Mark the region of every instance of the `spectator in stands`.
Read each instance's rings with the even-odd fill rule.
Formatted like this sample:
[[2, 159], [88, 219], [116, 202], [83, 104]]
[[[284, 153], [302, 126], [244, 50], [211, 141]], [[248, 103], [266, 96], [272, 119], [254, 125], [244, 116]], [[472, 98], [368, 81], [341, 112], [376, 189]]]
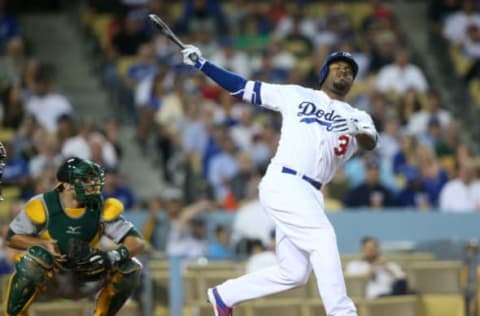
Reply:
[[2, 91], [7, 87], [14, 85], [15, 86], [20, 86], [22, 69], [24, 65], [25, 60], [24, 51], [24, 44], [23, 40], [19, 37], [15, 37], [10, 39], [6, 45], [5, 51], [4, 55], [0, 57], [0, 87]]
[[451, 121], [452, 117], [450, 112], [442, 108], [440, 97], [436, 91], [430, 90], [427, 94], [427, 98], [424, 109], [416, 113], [412, 114], [409, 120], [408, 125], [408, 131], [414, 135], [418, 136], [426, 132], [429, 125], [432, 119], [436, 119], [440, 125], [442, 129], [446, 128]]
[[[242, 247], [246, 239], [260, 239], [264, 245], [268, 245], [270, 238], [270, 233], [274, 228], [274, 224], [273, 222], [263, 209], [258, 199], [258, 190], [257, 188], [260, 178], [259, 174], [251, 179], [251, 181], [247, 187], [246, 198], [239, 208], [233, 220], [231, 242], [237, 249]], [[255, 221], [255, 226], [250, 224]]]
[[317, 25], [316, 21], [308, 16], [306, 11], [306, 7], [301, 5], [295, 6], [293, 14], [289, 14], [284, 16], [278, 23], [273, 33], [275, 38], [285, 38], [291, 33], [295, 26], [295, 22], [299, 23], [299, 30], [302, 35], [308, 38], [313, 39], [317, 32]]
[[236, 108], [238, 119], [238, 124], [236, 124], [230, 128], [229, 132], [236, 146], [241, 150], [249, 150], [252, 146], [254, 135], [259, 131], [260, 127], [253, 122], [254, 116], [254, 108], [250, 106], [241, 105]]
[[136, 54], [138, 50], [141, 45], [148, 42], [149, 38], [144, 29], [144, 18], [143, 14], [139, 14], [135, 11], [131, 11], [133, 12], [128, 13], [123, 25], [119, 32], [113, 37], [111, 45], [109, 51], [110, 56], [114, 59], [119, 57], [132, 56]]
[[393, 162], [393, 158], [400, 149], [400, 126], [398, 118], [394, 115], [390, 115], [385, 118], [383, 132], [380, 133], [379, 138], [379, 146], [377, 146], [376, 153], [384, 159], [388, 161]]
[[25, 117], [25, 111], [21, 93], [20, 87], [16, 86], [11, 86], [6, 89], [2, 96], [1, 102], [3, 110], [2, 125], [3, 128], [9, 128], [17, 130]]
[[405, 186], [398, 194], [397, 198], [398, 202], [401, 207], [412, 208], [416, 208], [421, 210], [425, 210], [432, 207], [431, 199], [423, 181], [422, 176], [417, 166], [406, 166], [402, 171], [405, 181]]
[[165, 84], [167, 73], [165, 68], [162, 67], [157, 69], [157, 72], [153, 78], [154, 79], [148, 78], [140, 84], [136, 92], [136, 103], [139, 113], [139, 120], [137, 132], [137, 139], [138, 143], [143, 150], [150, 135], [154, 120], [155, 113], [160, 110], [163, 104], [163, 99], [167, 91]]
[[16, 37], [20, 35], [20, 29], [16, 18], [12, 15], [8, 14], [6, 10], [7, 2], [6, 0], [0, 0], [0, 50], [4, 51], [3, 50], [5, 45], [11, 38]]
[[10, 186], [14, 186], [19, 188], [21, 192], [21, 199], [27, 200], [33, 195], [32, 186], [28, 165], [28, 162], [20, 155], [16, 156], [11, 149], [11, 144], [8, 142], [3, 142], [3, 143], [8, 154], [5, 162], [6, 164], [4, 169], [2, 181], [6, 187]]
[[385, 95], [381, 93], [374, 93], [371, 97], [370, 103], [370, 107], [369, 112], [371, 116], [374, 123], [375, 127], [379, 133], [383, 132], [383, 128], [384, 120], [388, 110], [387, 103], [387, 99]]
[[446, 39], [453, 43], [457, 44], [461, 44], [465, 43], [467, 36], [467, 27], [472, 24], [476, 25], [480, 27], [480, 14], [476, 9], [476, 5], [475, 0], [462, 0], [462, 6], [461, 10], [450, 14], [445, 20], [443, 27], [443, 34]]
[[476, 166], [474, 160], [468, 159], [463, 159], [465, 160], [459, 161], [457, 177], [446, 183], [440, 194], [439, 207], [444, 212], [471, 212], [480, 210], [480, 180], [478, 180]]
[[[207, 244], [206, 240], [197, 238], [202, 236], [197, 233], [201, 233], [202, 225], [198, 222], [192, 226], [192, 220], [198, 215], [207, 210], [211, 209], [212, 205], [209, 201], [202, 200], [186, 206], [182, 206], [182, 192], [178, 189], [169, 188], [163, 191], [162, 198], [164, 202], [164, 206], [169, 218], [170, 224], [169, 234], [167, 238], [166, 255], [172, 255], [183, 256], [189, 259], [195, 259], [206, 256], [207, 252]], [[197, 235], [194, 235], [194, 230]]]
[[312, 88], [318, 87], [318, 74], [319, 74], [324, 61], [329, 52], [329, 50], [325, 47], [317, 47], [312, 51], [311, 58], [311, 64], [303, 79], [306, 86]]
[[122, 146], [120, 142], [119, 129], [119, 124], [117, 120], [113, 118], [110, 118], [105, 121], [103, 128], [103, 133], [107, 142], [109, 142], [114, 147], [115, 153], [119, 161], [120, 160], [121, 160], [123, 156], [123, 150]]
[[268, 267], [277, 265], [277, 259], [274, 252], [272, 250], [268, 250], [265, 246], [260, 239], [251, 239], [247, 241], [247, 251], [249, 255], [246, 265], [246, 273], [250, 273], [261, 270]]
[[388, 261], [381, 254], [378, 242], [376, 238], [369, 236], [362, 238], [361, 245], [361, 259], [351, 261], [347, 264], [345, 273], [348, 275], [365, 275], [369, 276], [366, 292], [366, 297], [371, 299], [383, 296], [407, 294], [407, 286], [406, 275], [399, 265], [394, 262]]
[[344, 205], [347, 207], [369, 207], [378, 209], [379, 208], [391, 207], [396, 205], [394, 193], [380, 182], [380, 162], [377, 157], [366, 156], [364, 162], [367, 170], [365, 182], [347, 192], [347, 195], [344, 201]]
[[298, 58], [308, 57], [311, 53], [314, 47], [314, 45], [310, 37], [307, 36], [302, 30], [302, 26], [303, 16], [300, 14], [293, 14], [292, 17], [292, 27], [290, 31], [286, 35], [283, 39], [285, 43], [285, 49], [291, 53]]
[[90, 159], [100, 165], [105, 169], [114, 168], [118, 168], [118, 159], [114, 148], [112, 144], [108, 142], [102, 134], [98, 132], [94, 132], [89, 135], [88, 140], [90, 151], [91, 156]]
[[131, 210], [134, 206], [136, 202], [135, 196], [132, 190], [125, 183], [121, 178], [117, 169], [113, 168], [105, 170], [105, 181], [104, 188], [102, 194], [104, 200], [112, 197], [117, 199], [121, 201], [124, 206], [126, 210]]
[[218, 35], [224, 34], [228, 32], [228, 29], [224, 14], [221, 6], [221, 2], [217, 0], [188, 0], [184, 2], [183, 10], [184, 8], [182, 15], [176, 23], [174, 28], [180, 33], [192, 34], [202, 28], [213, 34]]
[[284, 83], [288, 80], [289, 72], [283, 68], [277, 67], [274, 63], [274, 57], [272, 51], [265, 49], [261, 51], [260, 64], [254, 72], [252, 77], [256, 80], [263, 81], [267, 81], [277, 83]]
[[392, 92], [398, 95], [405, 93], [408, 89], [412, 89], [416, 91], [423, 92], [428, 89], [428, 84], [422, 70], [417, 66], [410, 63], [410, 55], [408, 51], [404, 50], [399, 50], [395, 56], [395, 63], [384, 66], [378, 73], [377, 82], [377, 88], [382, 92]]
[[126, 76], [127, 82], [130, 87], [134, 88], [141, 82], [145, 80], [154, 76], [157, 70], [155, 51], [153, 46], [153, 42], [147, 42], [140, 45], [136, 54], [136, 59], [134, 63], [128, 68]]
[[412, 115], [418, 112], [422, 109], [422, 104], [418, 92], [413, 89], [409, 89], [398, 99], [397, 108], [397, 114], [400, 121], [400, 125], [403, 126], [407, 125]]
[[436, 144], [435, 150], [438, 157], [443, 158], [452, 159], [455, 153], [456, 148], [460, 145], [461, 141], [460, 132], [460, 128], [461, 126], [459, 121], [453, 119], [446, 128], [444, 132], [443, 136]]
[[39, 128], [34, 132], [33, 139], [33, 144], [35, 149], [36, 155], [31, 158], [29, 162], [29, 167], [30, 173], [33, 178], [37, 179], [42, 172], [42, 171], [46, 169], [47, 165], [52, 165], [52, 168], [56, 170], [63, 163], [64, 159], [59, 152], [58, 143], [54, 135], [50, 135], [43, 129]]
[[460, 1], [456, 0], [430, 0], [428, 6], [428, 16], [430, 24], [430, 30], [435, 34], [441, 34], [444, 21], [450, 15], [461, 9]]
[[208, 181], [213, 188], [215, 197], [219, 202], [224, 200], [229, 189], [229, 181], [238, 173], [239, 169], [238, 163], [235, 157], [236, 148], [231, 137], [227, 134], [221, 135], [219, 140], [220, 152], [213, 156], [209, 162], [207, 178]]
[[467, 37], [463, 45], [463, 53], [466, 57], [472, 61], [472, 64], [466, 73], [464, 79], [467, 84], [475, 78], [480, 78], [480, 25], [471, 24], [467, 28]]
[[207, 257], [212, 260], [229, 260], [233, 259], [234, 253], [233, 249], [230, 246], [230, 235], [226, 227], [222, 225], [218, 225], [215, 229], [215, 239], [209, 246]]
[[242, 21], [239, 34], [235, 37], [234, 42], [234, 46], [237, 50], [239, 49], [244, 51], [251, 56], [256, 54], [263, 49], [265, 49], [270, 41], [271, 37], [271, 34], [261, 30], [257, 18], [252, 14], [248, 14]]
[[403, 172], [403, 170], [409, 166], [412, 166], [416, 164], [416, 155], [417, 141], [415, 137], [406, 133], [402, 135], [400, 142], [400, 150], [394, 155], [393, 162], [393, 170], [397, 175]]
[[247, 188], [248, 183], [252, 178], [254, 171], [250, 155], [248, 151], [241, 151], [237, 153], [236, 158], [238, 166], [238, 172], [230, 179], [229, 184], [236, 201], [240, 202], [246, 198], [247, 194], [248, 186]]
[[438, 207], [438, 202], [441, 190], [444, 186], [448, 180], [448, 174], [446, 169], [442, 166], [435, 153], [434, 149], [424, 145], [418, 147], [417, 153], [419, 168], [421, 174], [423, 185], [425, 189], [428, 194], [429, 200], [429, 204], [434, 207]]
[[[95, 130], [94, 122], [88, 119], [84, 119], [78, 122], [78, 133], [73, 135], [65, 140], [61, 150], [63, 157], [67, 158], [70, 157], [78, 157], [84, 159], [91, 159], [91, 152], [88, 140], [91, 133]], [[68, 115], [68, 119], [73, 122], [69, 116]], [[69, 130], [64, 133], [68, 134]], [[65, 127], [69, 129], [73, 127], [71, 127]]]
[[60, 116], [66, 114], [72, 114], [73, 111], [70, 103], [66, 97], [58, 93], [54, 92], [54, 83], [53, 81], [54, 71], [52, 66], [44, 64], [40, 66], [35, 75], [35, 94], [28, 99], [26, 106], [28, 113], [34, 116], [38, 123], [50, 132], [55, 132], [57, 128], [57, 121]]
[[26, 100], [35, 93], [35, 82], [36, 74], [38, 71], [40, 64], [38, 60], [34, 58], [30, 58], [25, 61], [22, 71], [21, 80], [22, 100]]
[[242, 75], [246, 77], [249, 77], [251, 73], [251, 69], [249, 61], [247, 56], [244, 52], [233, 49], [233, 39], [229, 36], [225, 36], [220, 38], [220, 50], [214, 53], [211, 60], [216, 63], [216, 64], [234, 72]]

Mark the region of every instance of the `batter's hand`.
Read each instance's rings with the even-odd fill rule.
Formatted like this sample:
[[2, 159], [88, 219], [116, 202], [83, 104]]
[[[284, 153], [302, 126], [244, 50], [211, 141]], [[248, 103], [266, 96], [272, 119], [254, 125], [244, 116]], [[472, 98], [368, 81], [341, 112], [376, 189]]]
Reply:
[[341, 117], [336, 119], [335, 119], [332, 124], [332, 131], [339, 134], [344, 134], [355, 135], [359, 134], [359, 129], [357, 126], [358, 119], [352, 118], [345, 118]]
[[186, 45], [184, 49], [183, 48], [181, 52], [183, 56], [183, 62], [188, 65], [192, 66], [198, 69], [201, 69], [203, 65], [206, 61], [202, 56], [202, 54], [199, 48], [193, 45]]

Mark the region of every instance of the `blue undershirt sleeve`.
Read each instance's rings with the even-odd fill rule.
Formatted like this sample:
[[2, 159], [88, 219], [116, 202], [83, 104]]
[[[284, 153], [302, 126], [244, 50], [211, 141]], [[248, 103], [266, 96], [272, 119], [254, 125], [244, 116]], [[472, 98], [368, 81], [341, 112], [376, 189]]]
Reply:
[[239, 75], [222, 68], [207, 61], [201, 66], [200, 70], [220, 86], [230, 92], [234, 96], [246, 102], [257, 105], [262, 104], [261, 100], [260, 91], [261, 83], [257, 81], [248, 81]]

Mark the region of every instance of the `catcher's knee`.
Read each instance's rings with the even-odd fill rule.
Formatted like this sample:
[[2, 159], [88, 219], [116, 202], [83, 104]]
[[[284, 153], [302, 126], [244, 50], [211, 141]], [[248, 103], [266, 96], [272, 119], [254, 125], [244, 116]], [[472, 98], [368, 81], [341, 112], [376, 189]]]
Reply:
[[45, 249], [39, 246], [33, 246], [28, 249], [27, 254], [20, 259], [16, 264], [14, 273], [11, 278], [8, 286], [7, 303], [6, 310], [8, 315], [16, 315], [23, 311], [31, 301], [32, 298], [38, 290], [39, 287], [45, 284], [49, 277], [53, 276], [53, 268], [55, 260], [53, 256]]
[[48, 278], [47, 277], [53, 270], [54, 265], [55, 261], [54, 257], [44, 248], [36, 245], [31, 247], [27, 250], [27, 254], [21, 258], [19, 262], [16, 265], [16, 271], [17, 275], [21, 275], [31, 282], [37, 285], [44, 284]]

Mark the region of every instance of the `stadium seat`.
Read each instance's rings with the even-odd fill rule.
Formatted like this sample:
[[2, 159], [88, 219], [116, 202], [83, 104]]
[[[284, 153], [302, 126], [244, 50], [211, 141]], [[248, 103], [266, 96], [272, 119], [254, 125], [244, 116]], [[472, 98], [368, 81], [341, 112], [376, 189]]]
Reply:
[[77, 302], [70, 301], [66, 302], [35, 303], [31, 306], [29, 311], [29, 315], [34, 316], [66, 316], [64, 315], [73, 316], [85, 316], [90, 308], [92, 308], [92, 304], [85, 304], [85, 302]]
[[210, 288], [222, 283], [227, 279], [236, 278], [242, 274], [238, 272], [226, 271], [204, 271], [200, 272], [196, 271], [197, 272], [190, 272], [194, 283], [189, 286], [194, 286], [195, 290], [194, 289], [195, 296], [194, 296], [196, 300], [205, 301], [205, 294], [208, 288]]
[[[212, 307], [210, 303], [203, 301], [192, 305], [191, 308], [191, 315], [200, 316], [212, 316], [213, 314]], [[246, 309], [249, 303], [245, 303], [243, 304], [238, 305], [240, 306], [235, 307], [234, 314], [236, 316], [247, 316], [247, 315], [251, 316], [251, 314], [246, 314]]]
[[274, 315], [277, 316], [303, 316], [304, 304], [304, 300], [300, 299], [267, 299], [263, 300], [258, 300], [246, 305], [246, 309], [247, 315], [252, 316]]
[[417, 262], [411, 263], [407, 269], [408, 280], [411, 288], [422, 294], [458, 294], [462, 291], [460, 275], [462, 267], [462, 263], [458, 261], [433, 261], [431, 262]]
[[422, 316], [465, 316], [465, 301], [463, 295], [457, 294], [459, 295], [422, 295], [420, 300], [422, 313]]
[[[348, 295], [353, 298], [365, 298], [366, 294], [366, 289], [368, 281], [368, 276], [351, 276], [345, 275], [345, 281], [347, 289]], [[313, 272], [307, 284], [307, 290], [309, 298], [319, 298], [318, 288], [317, 286], [316, 279]]]
[[327, 316], [325, 310], [324, 311], [324, 306], [321, 300], [319, 299], [312, 299], [305, 302], [305, 311], [304, 315], [307, 316]]
[[133, 301], [128, 301], [116, 315], [119, 316], [127, 316], [140, 315], [140, 312], [139, 307], [137, 303]]
[[420, 311], [418, 297], [416, 296], [397, 296], [395, 297], [385, 297], [372, 300], [366, 300], [359, 302], [359, 314], [365, 316], [421, 316]]
[[151, 271], [168, 271], [169, 267], [169, 262], [166, 260], [149, 260], [148, 262], [148, 266]]

